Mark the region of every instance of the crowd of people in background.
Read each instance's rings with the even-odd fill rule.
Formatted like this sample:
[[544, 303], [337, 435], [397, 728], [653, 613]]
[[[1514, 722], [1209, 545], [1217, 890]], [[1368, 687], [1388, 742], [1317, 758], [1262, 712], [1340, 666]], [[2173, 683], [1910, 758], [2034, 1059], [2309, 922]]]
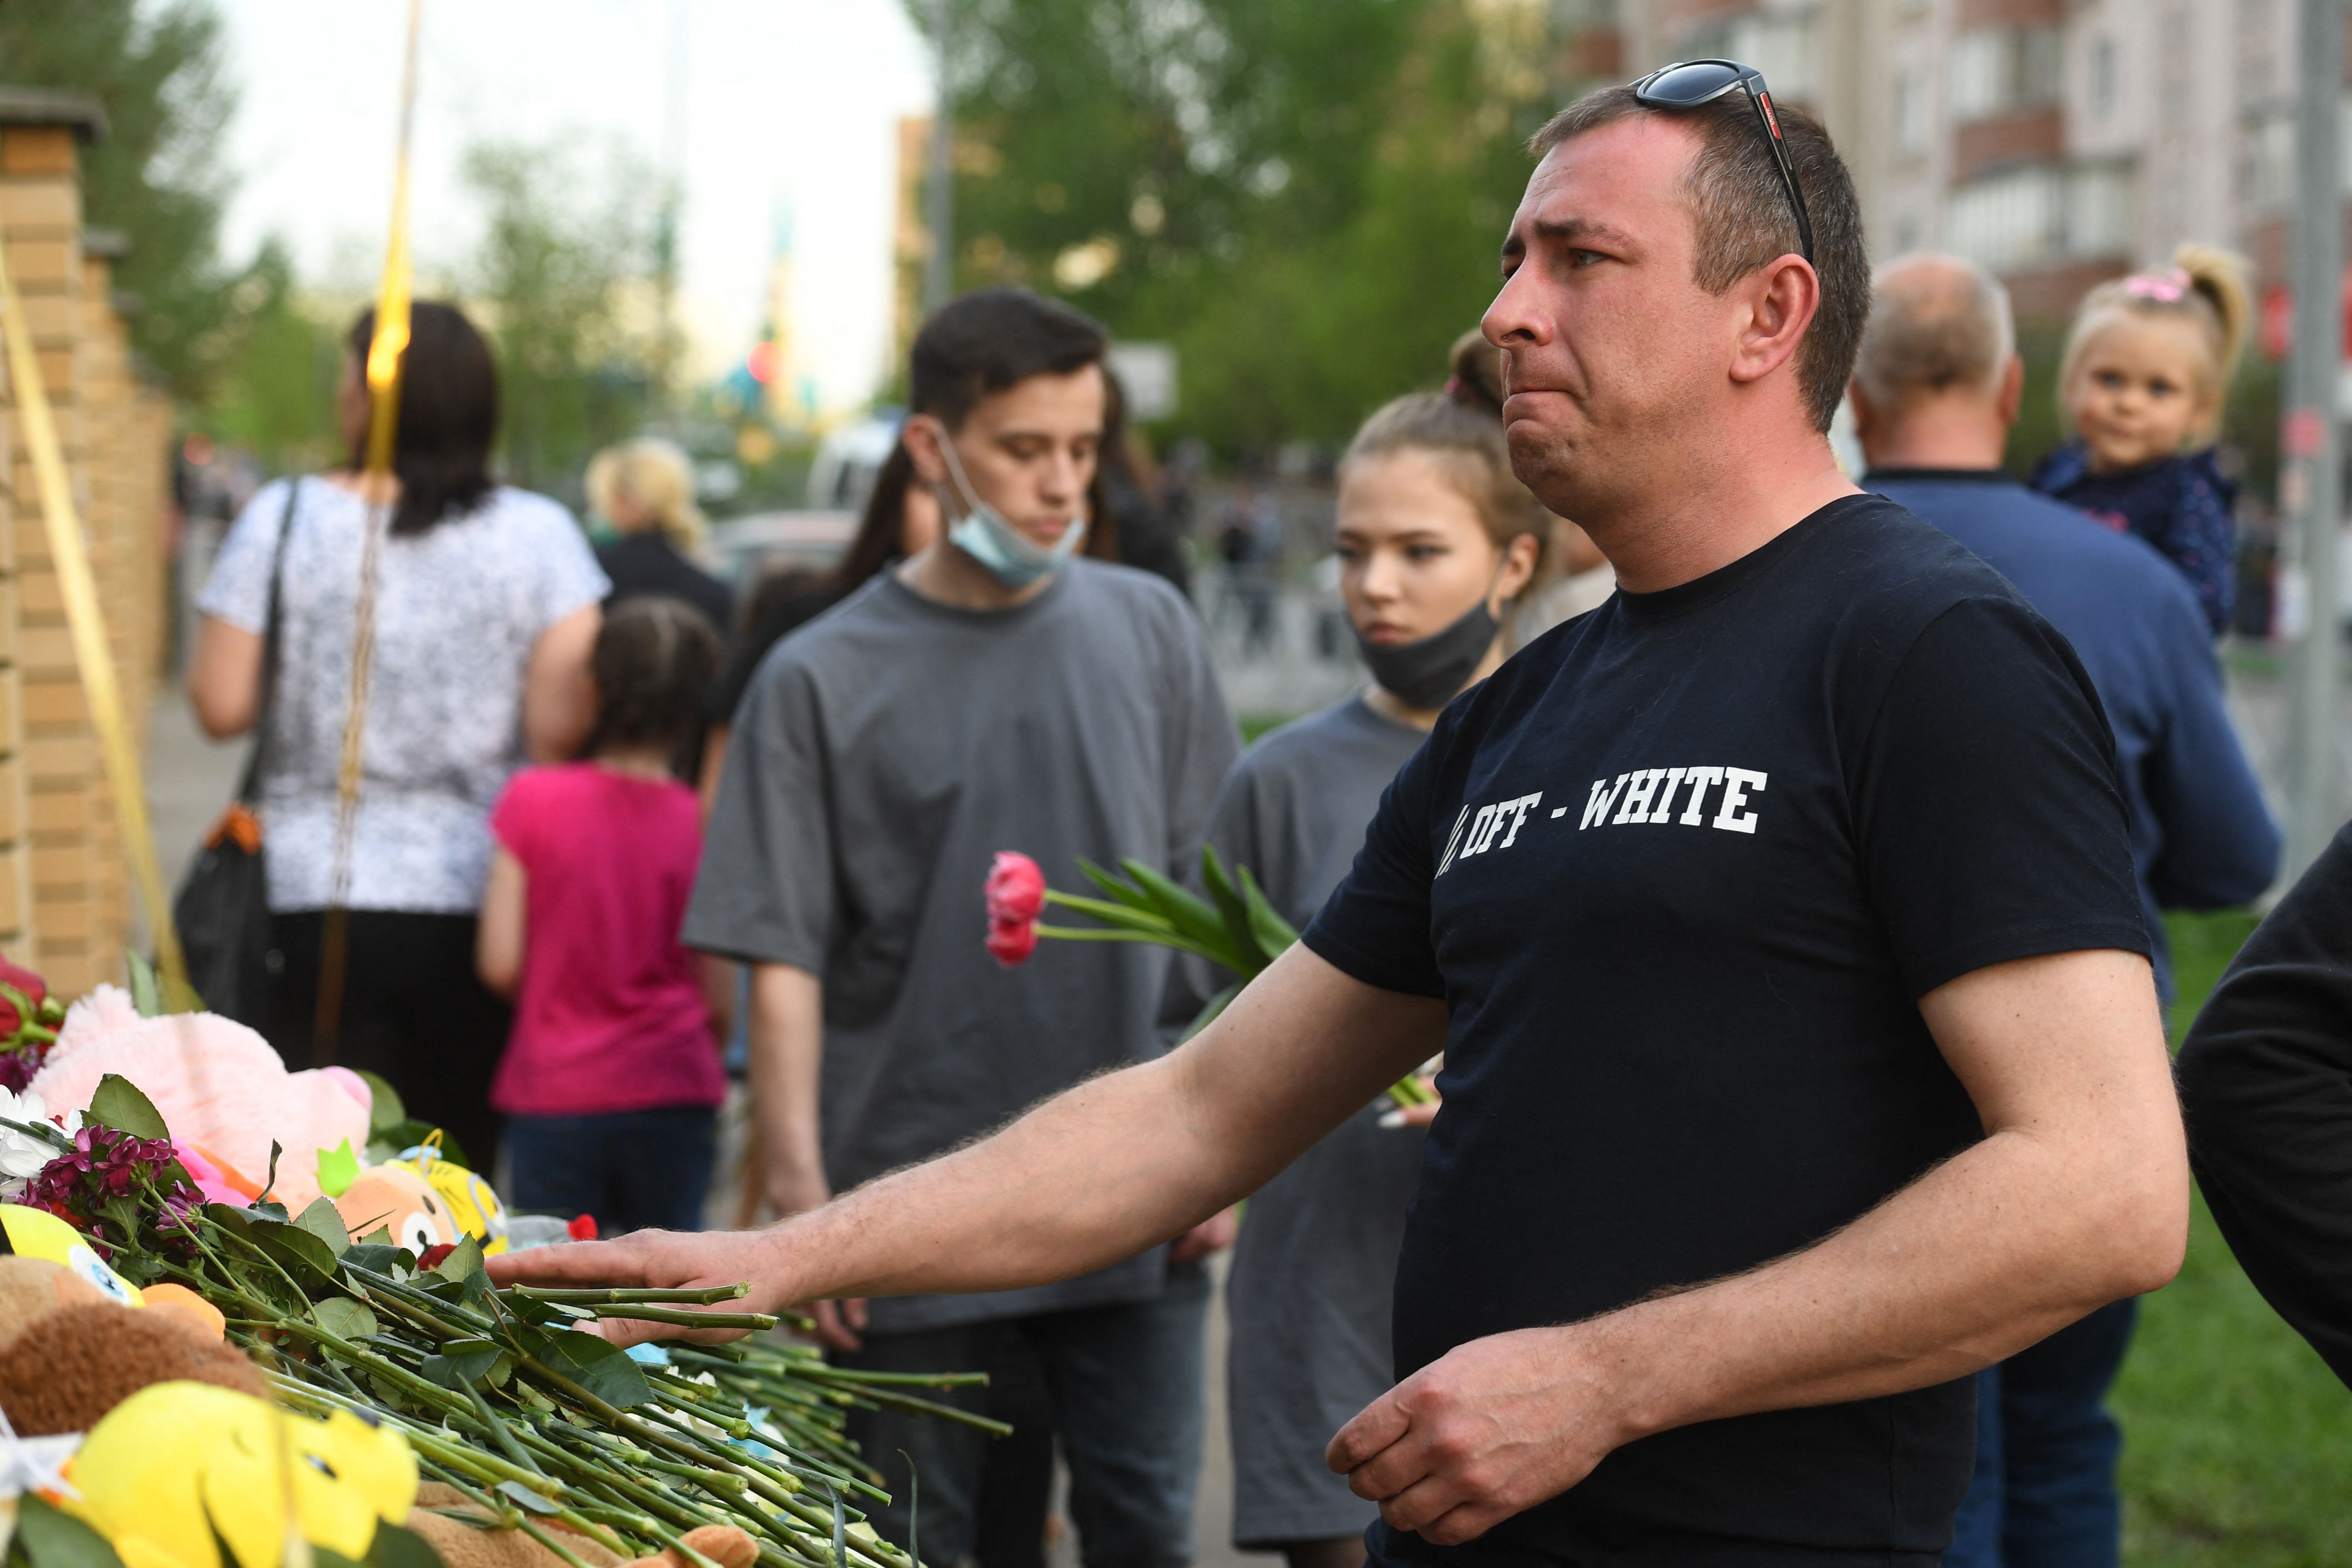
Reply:
[[[1203, 843], [1252, 871], [1276, 911], [1303, 930], [1349, 878], [1388, 792], [1465, 694], [1535, 645], [1559, 659], [1606, 604], [1660, 638], [1676, 588], [1622, 592], [1603, 550], [1514, 471], [1507, 353], [1473, 331], [1418, 392], [1373, 411], [1339, 460], [1330, 552], [1364, 687], [1243, 749], [1191, 596], [1194, 560], [1213, 555], [1245, 649], [1272, 646], [1283, 524], [1265, 490], [1244, 479], [1195, 542], [1181, 537], [1090, 319], [1029, 291], [995, 288], [942, 306], [911, 344], [906, 422], [837, 563], [730, 584], [714, 573], [686, 454], [650, 437], [600, 453], [584, 476], [600, 543], [555, 502], [496, 481], [497, 374], [488, 344], [454, 306], [415, 307], [388, 494], [361, 479], [369, 315], [353, 324], [339, 405], [352, 465], [264, 485], [235, 521], [202, 595], [190, 698], [213, 736], [257, 731], [278, 991], [256, 1024], [296, 1066], [310, 1065], [324, 910], [353, 911], [339, 1062], [381, 1073], [522, 1209], [593, 1216], [607, 1234], [787, 1215], [994, 1131], [1044, 1099], [1170, 1049], [1232, 977], [1147, 944], [1068, 944], [1016, 971], [982, 946], [981, 878], [997, 850], [1022, 850], [1060, 888], [1126, 856], [1192, 881]], [[1397, 1381], [1391, 1297], [1436, 1105], [1398, 1110], [1384, 1099], [1357, 1110], [1234, 1211], [1060, 1284], [814, 1302], [818, 1339], [856, 1366], [907, 1374], [991, 1369], [997, 1387], [958, 1395], [1017, 1425], [1013, 1440], [877, 1410], [854, 1413], [853, 1433], [884, 1469], [914, 1465], [929, 1560], [1020, 1568], [1036, 1563], [1056, 1447], [1087, 1562], [1097, 1568], [1177, 1568], [1191, 1556], [1212, 1255], [1228, 1247], [1235, 1543], [1307, 1568], [1357, 1568], [1381, 1507], [1327, 1462], [1326, 1445]], [[2213, 447], [2248, 310], [2235, 258], [2188, 247], [2171, 265], [2102, 284], [2082, 304], [2058, 378], [2070, 437], [2021, 484], [2001, 467], [2023, 385], [2006, 294], [1979, 267], [1941, 256], [1897, 258], [1874, 274], [1848, 395], [1867, 469], [1854, 479], [1991, 566], [2054, 629], [2033, 700], [2075, 719], [2074, 679], [2103, 707], [2157, 988], [2172, 999], [2162, 911], [2248, 903], [2275, 879], [2280, 840], [2226, 710], [2214, 641], [2232, 615], [2235, 491]], [[1947, 1564], [2116, 1562], [2116, 1426], [2103, 1406], [2135, 1321], [2126, 1297], [1975, 1374], [1975, 1468]], [[338, 788], [365, 537], [384, 507], [355, 832], [338, 847]], [[719, 1118], [733, 1079], [750, 1105], [740, 1170], [720, 1168]], [[1665, 824], [1675, 798], [1663, 765], [1637, 783], [1642, 822]], [[2232, 1195], [2221, 1218], [2254, 1232], [2262, 1205]], [[2252, 1142], [2211, 1158], [2236, 1173], [2264, 1158]], [[907, 1491], [876, 1521], [906, 1540]]]

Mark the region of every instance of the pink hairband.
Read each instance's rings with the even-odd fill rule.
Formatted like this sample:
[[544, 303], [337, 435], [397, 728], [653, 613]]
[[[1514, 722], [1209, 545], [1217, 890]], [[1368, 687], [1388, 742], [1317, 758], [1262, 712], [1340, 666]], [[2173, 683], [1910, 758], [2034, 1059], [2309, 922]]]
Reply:
[[2160, 272], [2132, 274], [2122, 281], [2124, 291], [2136, 298], [2163, 303], [2179, 303], [2186, 298], [2192, 286], [2191, 280], [2184, 269], [2175, 268]]

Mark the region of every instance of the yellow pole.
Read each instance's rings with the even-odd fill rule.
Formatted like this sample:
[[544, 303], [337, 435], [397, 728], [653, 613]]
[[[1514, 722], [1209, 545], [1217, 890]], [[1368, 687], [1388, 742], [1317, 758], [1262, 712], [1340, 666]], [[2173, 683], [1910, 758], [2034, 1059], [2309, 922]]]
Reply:
[[85, 697], [114, 795], [121, 836], [155, 942], [158, 967], [167, 1005], [176, 1011], [200, 1005], [190, 984], [152, 837], [136, 750], [132, 744], [81, 528], [20, 294], [0, 246], [0, 334], [4, 334], [23, 433], [30, 448], [48, 543], [53, 557]]
[[354, 630], [351, 689], [339, 765], [337, 832], [329, 902], [323, 920], [320, 973], [312, 1054], [313, 1065], [329, 1065], [335, 1058], [349, 954], [349, 899], [374, 634], [374, 617], [382, 539], [389, 524], [403, 358], [410, 338], [413, 268], [408, 234], [411, 136], [414, 120], [422, 0], [411, 0], [387, 255], [379, 288], [373, 331], [364, 369], [371, 405], [362, 487], [367, 510]]

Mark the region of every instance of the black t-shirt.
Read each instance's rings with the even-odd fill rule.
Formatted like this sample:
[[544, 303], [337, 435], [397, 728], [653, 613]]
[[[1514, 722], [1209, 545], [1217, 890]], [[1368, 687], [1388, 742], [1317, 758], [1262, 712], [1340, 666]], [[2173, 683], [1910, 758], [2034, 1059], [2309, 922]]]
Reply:
[[2177, 1063], [2196, 1179], [2231, 1250], [2269, 1303], [2312, 1344], [2338, 1377], [2352, 1386], [2352, 827], [2346, 827], [2284, 898], [2238, 952], [2187, 1036]]
[[731, 633], [733, 597], [729, 586], [687, 560], [666, 537], [650, 530], [619, 536], [597, 547], [597, 561], [614, 584], [608, 605], [634, 596], [662, 595], [682, 599], [700, 611], [722, 640]]
[[[1310, 949], [1368, 984], [1444, 999], [1450, 1015], [1443, 1092], [1400, 1266], [1393, 1321], [1400, 1377], [1479, 1336], [1578, 1320], [1760, 1264], [1818, 1241], [1982, 1135], [1978, 1114], [1924, 1026], [1916, 998], [1958, 975], [2012, 958], [2088, 948], [2147, 951], [2107, 731], [2088, 679], [2066, 643], [1983, 563], [1883, 497], [1839, 500], [1736, 563], [1670, 591], [1618, 596], [1540, 638], [1445, 711], [1428, 744], [1392, 782], [1352, 871], [1303, 936]], [[1491, 1532], [1488, 1552], [1532, 1549], [1581, 1562], [1697, 1561], [1691, 1541], [1772, 1543], [1733, 1561], [1837, 1561], [1844, 1552], [1933, 1562], [1972, 1472], [1972, 1385], [1965, 1380], [1887, 1398], [1698, 1424], [1627, 1446], [1574, 1489]], [[1376, 1525], [1374, 1549], [1390, 1562], [1452, 1555]]]

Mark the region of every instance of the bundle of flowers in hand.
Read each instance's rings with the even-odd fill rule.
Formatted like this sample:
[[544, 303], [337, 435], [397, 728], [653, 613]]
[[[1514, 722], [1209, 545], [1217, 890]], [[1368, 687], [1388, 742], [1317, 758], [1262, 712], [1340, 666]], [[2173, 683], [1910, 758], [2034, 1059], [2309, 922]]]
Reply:
[[[986, 946], [1001, 963], [1012, 968], [1031, 957], [1039, 939], [1155, 943], [1193, 954], [1231, 971], [1238, 978], [1212, 998], [1186, 1029], [1187, 1038], [1211, 1022], [1245, 985], [1297, 940], [1297, 933], [1269, 903], [1248, 868], [1236, 863], [1230, 875], [1213, 847], [1202, 847], [1202, 881], [1211, 896], [1206, 900], [1151, 867], [1130, 857], [1120, 861], [1123, 879], [1082, 858], [1079, 869], [1108, 898], [1099, 899], [1052, 889], [1034, 858], [1016, 851], [998, 851], [984, 885], [990, 925]], [[1434, 1103], [1438, 1097], [1417, 1075], [1402, 1079], [1386, 1092], [1399, 1108]], [[1049, 903], [1103, 921], [1099, 927], [1048, 926], [1041, 921]]]

